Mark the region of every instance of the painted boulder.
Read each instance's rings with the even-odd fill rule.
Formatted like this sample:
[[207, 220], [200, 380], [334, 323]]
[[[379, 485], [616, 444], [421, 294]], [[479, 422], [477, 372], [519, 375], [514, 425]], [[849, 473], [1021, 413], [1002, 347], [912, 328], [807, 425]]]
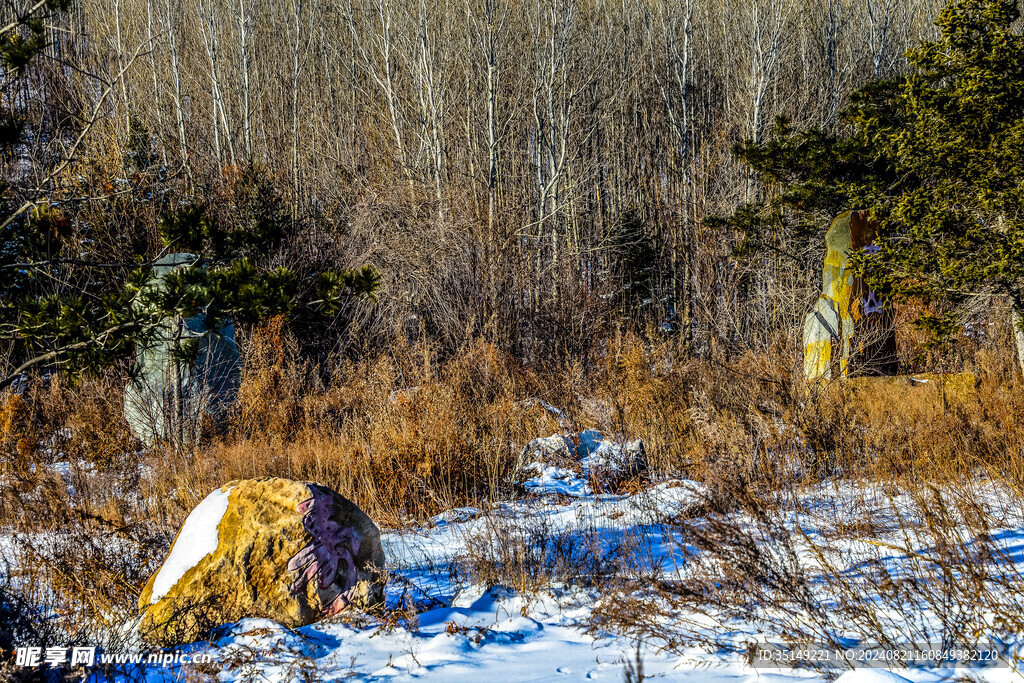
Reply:
[[355, 505], [327, 487], [277, 478], [233, 481], [212, 492], [189, 514], [161, 568], [149, 579], [139, 598], [140, 634], [147, 641], [163, 645], [192, 641], [204, 637], [213, 626], [252, 617], [269, 618], [289, 628], [304, 626], [350, 608], [371, 609], [383, 603], [383, 571], [385, 559], [377, 526]]

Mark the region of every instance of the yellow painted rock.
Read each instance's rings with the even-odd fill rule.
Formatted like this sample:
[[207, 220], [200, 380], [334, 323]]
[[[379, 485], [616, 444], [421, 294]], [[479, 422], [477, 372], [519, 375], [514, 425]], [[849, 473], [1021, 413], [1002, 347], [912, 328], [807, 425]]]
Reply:
[[189, 514], [161, 568], [148, 581], [140, 597], [140, 634], [148, 641], [163, 645], [202, 639], [213, 626], [249, 617], [270, 618], [290, 628], [303, 626], [351, 607], [366, 609], [382, 604], [384, 556], [378, 528], [356, 505], [324, 486], [278, 478], [233, 481], [212, 492]]
[[806, 317], [803, 331], [805, 351], [804, 374], [809, 383], [820, 379], [829, 380], [832, 375], [832, 364], [838, 362], [841, 375], [846, 377], [850, 348], [850, 341], [853, 335], [853, 319], [851, 315], [851, 292], [853, 277], [849, 265], [849, 257], [851, 250], [851, 212], [847, 211], [835, 219], [826, 234], [826, 253], [822, 274], [822, 290], [812, 312]]
[[852, 255], [858, 253], [877, 254], [878, 246], [874, 243], [879, 223], [866, 211], [846, 211], [833, 221], [826, 234], [826, 252], [822, 273], [822, 289], [811, 312], [806, 316], [803, 329], [804, 353], [804, 375], [809, 385], [819, 380], [830, 380], [835, 375], [844, 379], [853, 374], [891, 376], [898, 371], [893, 313], [867, 285], [863, 277], [857, 274], [851, 263]]

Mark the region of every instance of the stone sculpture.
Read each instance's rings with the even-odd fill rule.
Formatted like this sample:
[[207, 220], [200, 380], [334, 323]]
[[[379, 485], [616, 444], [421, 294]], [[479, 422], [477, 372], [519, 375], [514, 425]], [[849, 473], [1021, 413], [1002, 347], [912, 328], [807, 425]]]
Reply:
[[852, 370], [857, 374], [890, 375], [897, 373], [896, 348], [892, 312], [851, 268], [850, 257], [854, 252], [877, 253], [878, 248], [874, 241], [877, 224], [866, 211], [848, 211], [834, 220], [826, 234], [826, 250], [822, 279], [822, 291], [804, 324], [804, 374], [808, 383], [832, 379], [834, 371], [842, 378], [848, 377]]
[[[187, 319], [169, 318], [162, 322], [155, 337], [137, 345], [137, 372], [125, 389], [124, 402], [125, 416], [135, 436], [150, 446], [162, 441], [169, 441], [176, 446], [184, 446], [194, 443], [198, 438], [202, 417], [209, 415], [215, 418], [227, 410], [237, 397], [240, 380], [240, 362], [231, 322], [216, 329], [210, 329], [204, 315], [200, 314]], [[177, 252], [164, 257], [155, 263], [148, 287], [158, 289], [163, 286], [163, 277], [172, 271], [196, 263], [196, 256]], [[183, 361], [175, 350], [189, 340], [197, 340], [198, 347], [194, 362]]]
[[310, 536], [310, 542], [288, 560], [286, 567], [289, 572], [301, 572], [290, 586], [291, 595], [300, 595], [304, 593], [308, 584], [315, 579], [317, 591], [325, 591], [336, 584], [339, 594], [323, 608], [324, 615], [332, 615], [340, 612], [351, 604], [355, 597], [354, 592], [358, 585], [358, 577], [356, 560], [362, 544], [362, 537], [354, 527], [349, 526], [343, 527], [334, 517], [334, 509], [331, 493], [318, 487], [311, 486], [312, 497], [299, 503], [296, 510], [303, 515], [303, 527]]

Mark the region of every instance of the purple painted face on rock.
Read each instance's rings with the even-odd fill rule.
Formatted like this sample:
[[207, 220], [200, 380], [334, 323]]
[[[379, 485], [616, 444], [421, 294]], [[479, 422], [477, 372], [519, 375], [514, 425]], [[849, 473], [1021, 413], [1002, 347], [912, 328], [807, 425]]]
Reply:
[[311, 580], [316, 579], [318, 588], [323, 591], [335, 585], [342, 592], [324, 609], [324, 615], [328, 616], [339, 612], [351, 603], [351, 594], [357, 583], [357, 573], [354, 558], [359, 552], [361, 537], [353, 527], [341, 527], [333, 518], [333, 501], [331, 495], [311, 486], [313, 497], [303, 501], [297, 507], [297, 511], [303, 515], [303, 526], [314, 539], [287, 562], [287, 570], [302, 572], [289, 587], [293, 595], [301, 594]]

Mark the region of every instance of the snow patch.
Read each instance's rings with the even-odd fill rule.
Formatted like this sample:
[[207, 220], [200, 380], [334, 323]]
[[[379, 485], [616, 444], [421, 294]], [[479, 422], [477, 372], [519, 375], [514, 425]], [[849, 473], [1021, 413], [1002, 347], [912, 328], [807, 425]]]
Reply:
[[[284, 683], [315, 674], [318, 680], [497, 682], [586, 680], [622, 682], [625, 662], [635, 659], [638, 643], [626, 635], [594, 629], [594, 607], [615, 594], [590, 585], [554, 583], [535, 592], [482, 583], [459, 569], [479, 547], [478, 538], [537, 529], [549, 539], [583, 539], [579, 546], [592, 553], [615, 553], [626, 572], [672, 580], [686, 579], [702, 559], [671, 519], [700, 516], [708, 489], [701, 483], [675, 479], [629, 495], [604, 494], [557, 501], [535, 497], [496, 503], [483, 510], [462, 507], [434, 517], [433, 524], [383, 531], [381, 535], [393, 579], [388, 585], [387, 606], [413, 610], [415, 616], [394, 621], [367, 617], [330, 619], [292, 630], [266, 619], [248, 619], [220, 628], [210, 642], [190, 645], [183, 651], [211, 653], [218, 683]], [[752, 667], [744, 655], [750, 643], [778, 642], [779, 634], [753, 618], [724, 621], [686, 609], [670, 616], [651, 615], [650, 628], [674, 635], [677, 623], [703, 632], [702, 640], [722, 643], [719, 648], [682, 644], [668, 650], [648, 642], [639, 642], [644, 672], [651, 680], [687, 683], [828, 683], [839, 671]], [[876, 557], [874, 538], [834, 538], [823, 533], [841, 523], [848, 526], [865, 518], [885, 520], [898, 511], [907, 519], [915, 508], [881, 489], [837, 482], [801, 492], [788, 523], [793, 532], [842, 552], [840, 569], [857, 572], [861, 562]], [[958, 680], [959, 668], [912, 667], [893, 673], [878, 669], [857, 669], [837, 679], [843, 683], [941, 683]], [[1011, 560], [1016, 576], [1024, 562], [1024, 520], [1008, 511], [992, 535]], [[117, 683], [177, 683], [188, 675], [184, 667], [148, 667], [135, 677], [117, 676]], [[977, 489], [978, 499], [1016, 511], [1018, 498], [993, 487]], [[1014, 670], [995, 667], [963, 671], [974, 680], [1001, 683], [1014, 677]], [[879, 525], [881, 541], [912, 543], [916, 554], [926, 539], [902, 540], [899, 526]], [[885, 552], [879, 557], [894, 572], [905, 556]], [[866, 583], [863, 600], [876, 600], [876, 588]], [[894, 620], [890, 637], [901, 641], [900, 622]], [[759, 548], [772, 553], [773, 538], [762, 538]], [[810, 557], [805, 543], [796, 548], [802, 558]], [[907, 577], [919, 565], [907, 564]], [[828, 592], [815, 595], [828, 601]]]
[[537, 476], [532, 477], [523, 482], [523, 486], [528, 492], [536, 494], [559, 494], [574, 497], [583, 497], [591, 494], [592, 490], [583, 478], [571, 469], [549, 466], [534, 461], [523, 470], [528, 473], [536, 472]]
[[210, 646], [219, 648], [224, 658], [243, 657], [253, 652], [265, 653], [268, 659], [285, 655], [300, 657], [318, 658], [327, 656], [330, 652], [328, 645], [332, 640], [313, 630], [302, 631], [289, 629], [277, 622], [266, 618], [246, 618], [232, 624], [223, 625], [216, 631], [216, 640], [210, 641]]
[[911, 683], [911, 680], [887, 670], [877, 669], [857, 669], [848, 671], [836, 679], [835, 683]]
[[479, 508], [471, 507], [462, 507], [449, 510], [433, 517], [429, 521], [429, 526], [438, 527], [453, 524], [461, 524], [475, 519], [481, 516], [482, 512]]
[[190, 513], [173, 544], [170, 552], [154, 579], [152, 596], [149, 604], [155, 603], [167, 594], [187, 572], [218, 547], [219, 539], [218, 526], [228, 507], [229, 494], [233, 487], [226, 490], [216, 490], [210, 494]]

